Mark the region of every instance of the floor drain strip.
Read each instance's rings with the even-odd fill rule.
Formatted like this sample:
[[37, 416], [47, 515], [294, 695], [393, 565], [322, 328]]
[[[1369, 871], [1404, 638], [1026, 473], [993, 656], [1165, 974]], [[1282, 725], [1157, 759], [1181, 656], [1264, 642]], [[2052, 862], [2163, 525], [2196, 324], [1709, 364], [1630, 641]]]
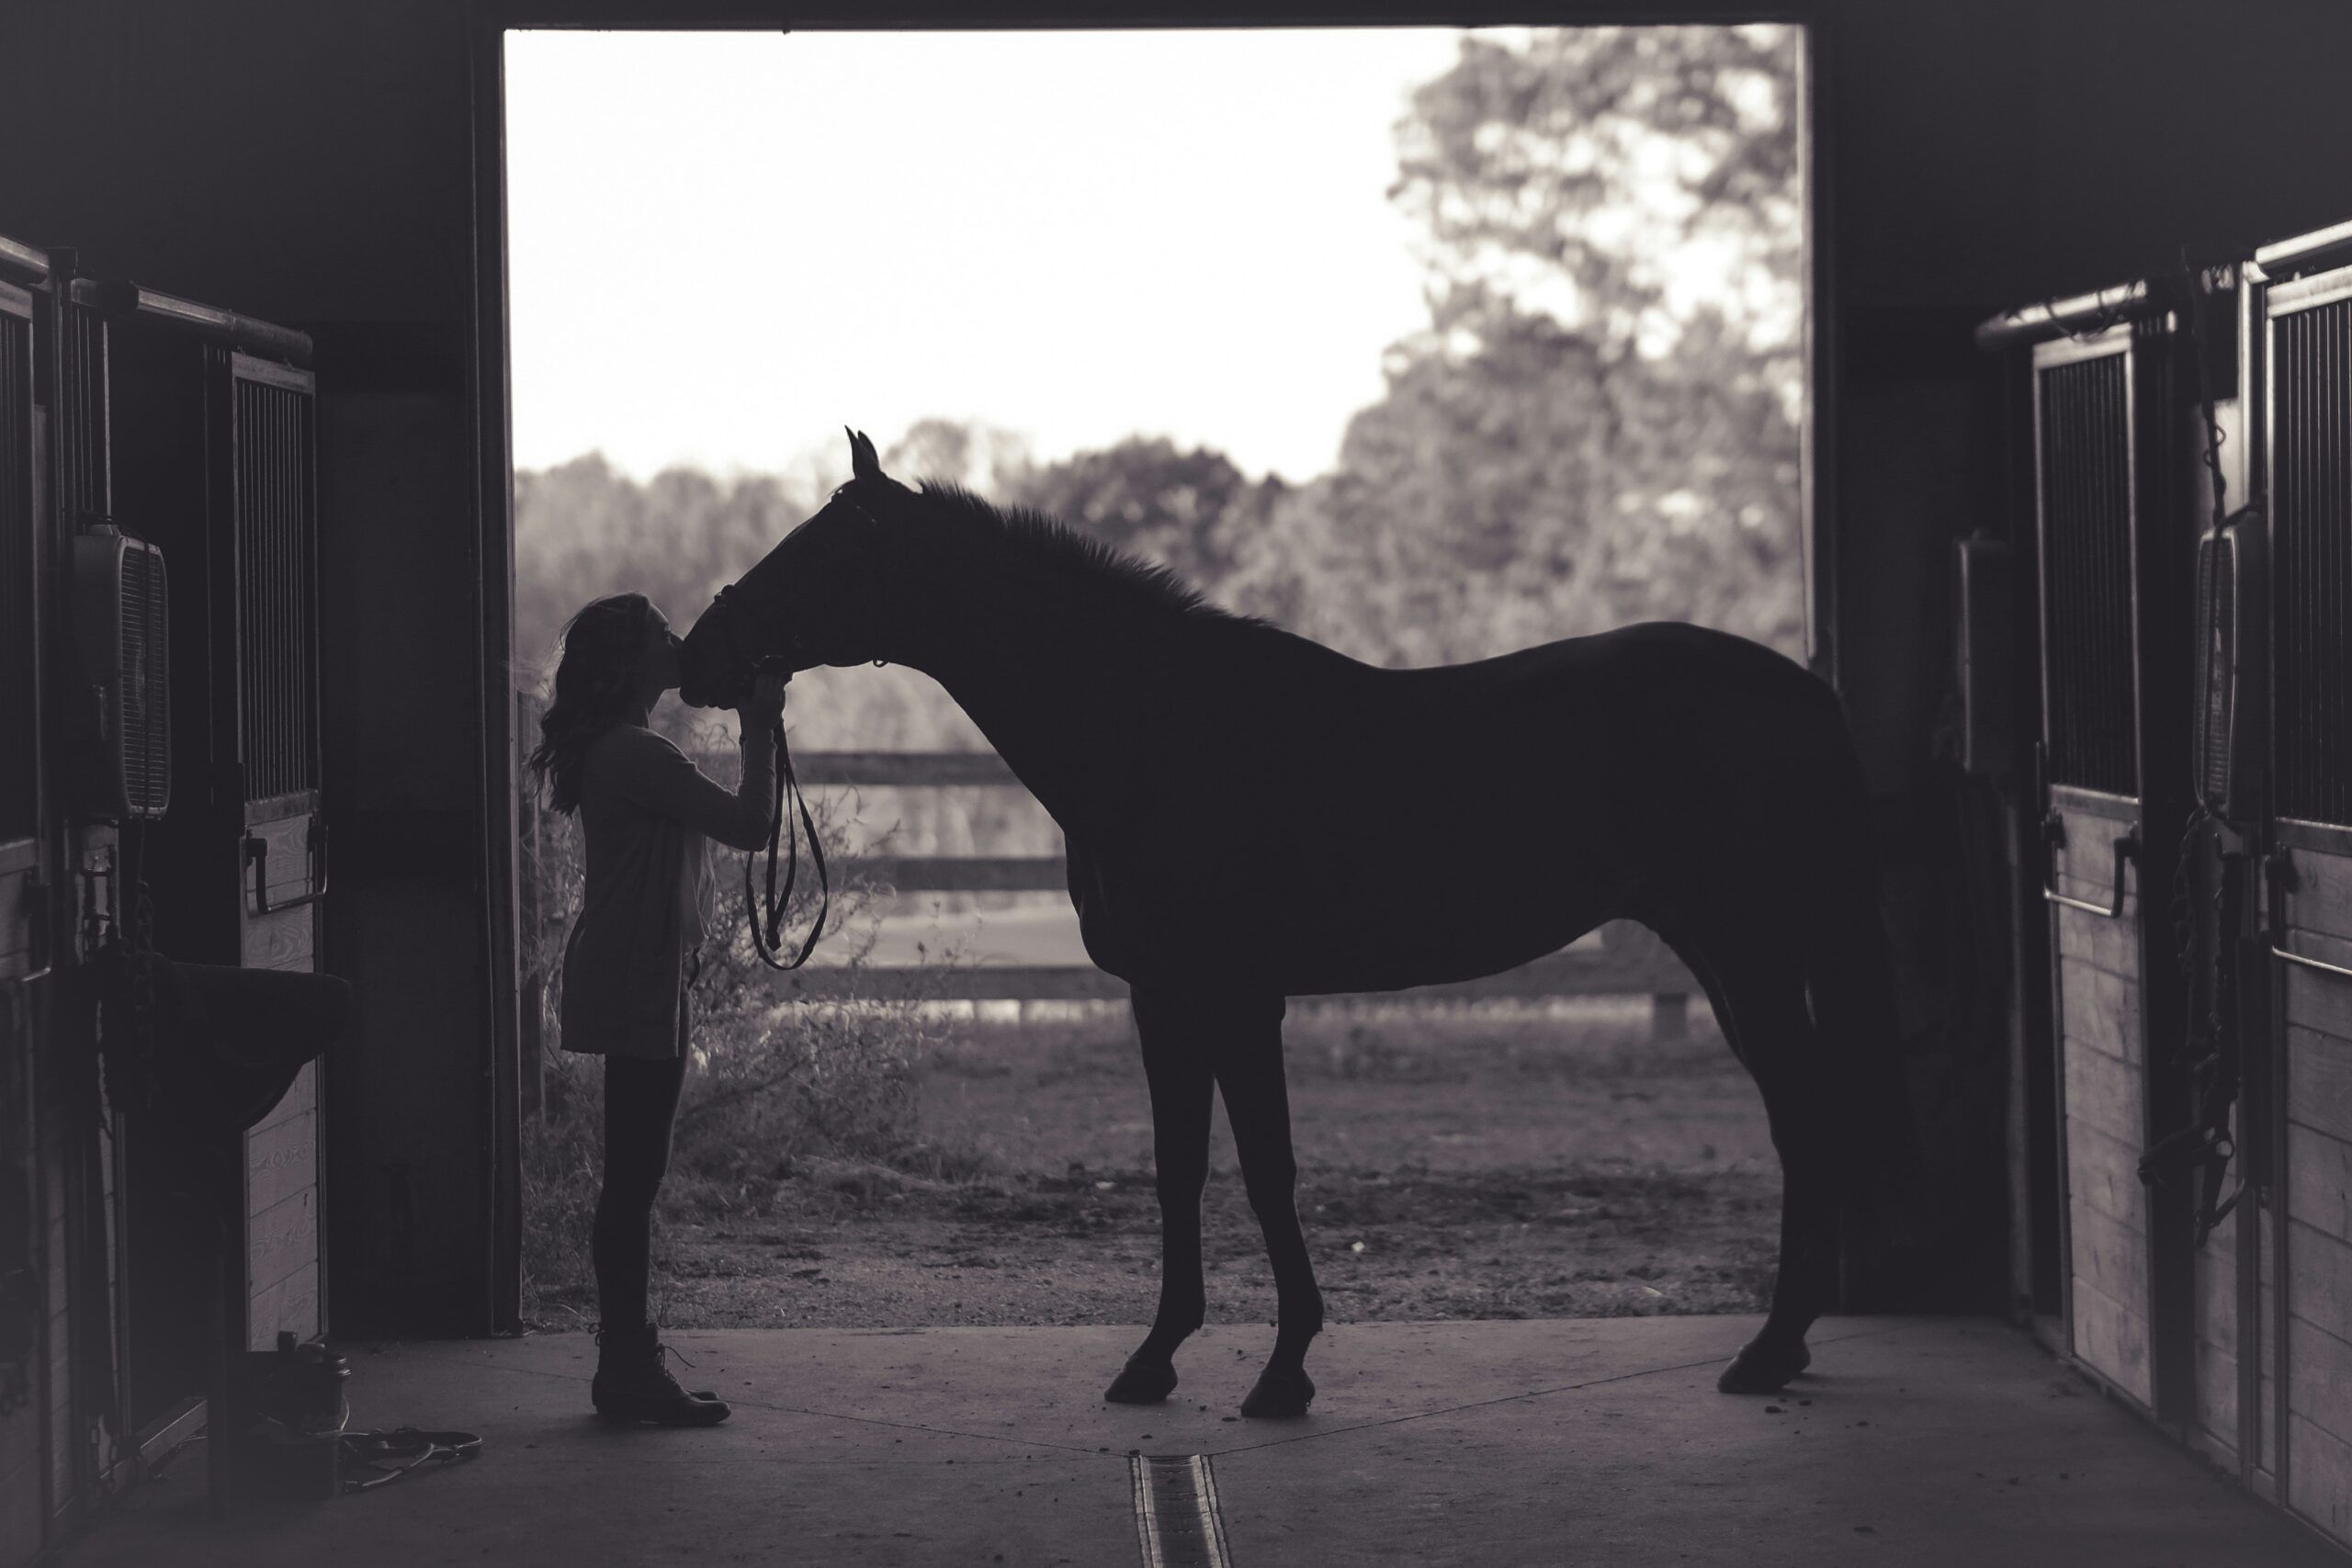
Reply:
[[1205, 1455], [1134, 1455], [1129, 1461], [1142, 1568], [1230, 1568], [1231, 1562], [1210, 1458]]

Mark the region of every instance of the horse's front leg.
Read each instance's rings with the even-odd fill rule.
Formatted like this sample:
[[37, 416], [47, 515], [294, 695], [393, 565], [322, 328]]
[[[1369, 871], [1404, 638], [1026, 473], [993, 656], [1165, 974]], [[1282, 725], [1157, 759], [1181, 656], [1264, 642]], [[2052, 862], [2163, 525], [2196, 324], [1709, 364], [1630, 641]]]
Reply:
[[1201, 1203], [1207, 1173], [1213, 1077], [1202, 1034], [1165, 1009], [1155, 1008], [1139, 989], [1133, 1004], [1152, 1102], [1156, 1181], [1162, 1227], [1162, 1262], [1159, 1302], [1152, 1328], [1104, 1395], [1109, 1402], [1150, 1404], [1164, 1400], [1178, 1382], [1171, 1361], [1175, 1350], [1204, 1320]]
[[1323, 1304], [1295, 1208], [1296, 1172], [1282, 1055], [1280, 998], [1269, 1010], [1256, 1010], [1236, 1021], [1219, 1041], [1216, 1066], [1250, 1204], [1261, 1224], [1278, 1292], [1278, 1332], [1273, 1352], [1240, 1410], [1245, 1416], [1298, 1416], [1306, 1414], [1317, 1390], [1303, 1365], [1311, 1340], [1324, 1326]]

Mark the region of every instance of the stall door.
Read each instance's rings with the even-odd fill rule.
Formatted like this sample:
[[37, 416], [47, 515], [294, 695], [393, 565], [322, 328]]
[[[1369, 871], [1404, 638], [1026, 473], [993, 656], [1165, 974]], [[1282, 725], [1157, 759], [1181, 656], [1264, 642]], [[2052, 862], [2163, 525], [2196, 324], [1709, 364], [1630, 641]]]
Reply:
[[2340, 1540], [2352, 1544], [2352, 266], [2269, 288], [2266, 304], [2267, 493], [2271, 514], [2273, 670], [2271, 917], [2279, 1097], [2280, 1169], [2272, 1240], [2285, 1282], [2283, 1296], [2267, 1291], [2285, 1395], [2275, 1433], [2288, 1506]]
[[2065, 1200], [2067, 1333], [2073, 1356], [2127, 1397], [2154, 1411], [2171, 1402], [2187, 1358], [2162, 1353], [2187, 1288], [2169, 1278], [2188, 1261], [2138, 1174], [2141, 1157], [2154, 1141], [2166, 1029], [2180, 1013], [2165, 898], [2143, 890], [2166, 888], [2185, 816], [2185, 757], [2170, 754], [2177, 730], [2158, 699], [2178, 705], [2187, 644], [2185, 596], [2177, 607], [2179, 543], [2171, 537], [2162, 415], [2169, 405], [2168, 342], [2160, 327], [2141, 322], [2035, 347], [2033, 403], [2041, 586], [2047, 867]]
[[32, 297], [28, 291], [0, 281], [0, 983], [19, 982], [46, 965], [47, 926], [40, 852], [40, 748], [38, 709], [40, 638], [39, 549], [34, 463], [36, 455]]
[[[313, 969], [318, 907], [326, 888], [325, 825], [320, 811], [315, 562], [314, 387], [311, 372], [215, 349], [214, 515], [232, 524], [227, 539], [215, 536], [215, 561], [233, 581], [234, 736], [241, 790], [239, 962], [249, 968]], [[305, 1340], [322, 1332], [318, 1066], [305, 1066], [279, 1104], [246, 1134], [245, 1203], [247, 1231], [244, 1341], [249, 1348], [268, 1348], [283, 1330]]]
[[38, 449], [33, 373], [33, 299], [28, 291], [0, 281], [0, 1330], [13, 1341], [15, 1353], [0, 1355], [0, 1561], [30, 1562], [45, 1543], [43, 1500], [51, 1483], [42, 1471], [44, 1406], [41, 1357], [47, 1339], [39, 1320], [48, 1303], [37, 1293], [39, 1250], [49, 1235], [40, 1181], [41, 1153], [33, 1107], [35, 1029], [26, 982], [47, 967], [51, 938], [42, 904], [37, 654], [39, 509], [34, 465]]

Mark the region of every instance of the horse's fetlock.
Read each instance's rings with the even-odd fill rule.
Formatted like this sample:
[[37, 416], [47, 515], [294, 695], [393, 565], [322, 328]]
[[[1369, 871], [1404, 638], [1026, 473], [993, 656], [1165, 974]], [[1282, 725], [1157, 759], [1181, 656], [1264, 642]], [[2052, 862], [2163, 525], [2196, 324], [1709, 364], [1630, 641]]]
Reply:
[[1153, 1330], [1156, 1337], [1185, 1337], [1200, 1329], [1205, 1322], [1205, 1301], [1204, 1296], [1163, 1297], [1154, 1320]]

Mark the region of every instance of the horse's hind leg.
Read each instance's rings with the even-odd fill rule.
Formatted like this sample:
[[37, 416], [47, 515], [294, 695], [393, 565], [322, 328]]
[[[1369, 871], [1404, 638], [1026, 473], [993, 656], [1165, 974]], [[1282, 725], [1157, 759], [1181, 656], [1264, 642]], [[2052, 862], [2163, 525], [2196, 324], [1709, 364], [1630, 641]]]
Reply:
[[1305, 1416], [1316, 1390], [1302, 1363], [1310, 1342], [1324, 1325], [1323, 1303], [1296, 1213], [1295, 1195], [1296, 1174], [1282, 1052], [1283, 1001], [1278, 997], [1266, 1005], [1236, 1010], [1218, 1041], [1214, 1059], [1250, 1205], [1261, 1224], [1278, 1293], [1278, 1333], [1272, 1354], [1240, 1409], [1245, 1417]]
[[1715, 953], [1675, 943], [1706, 987], [1730, 1045], [1758, 1085], [1783, 1172], [1779, 1263], [1766, 1323], [1720, 1375], [1717, 1387], [1724, 1393], [1774, 1393], [1810, 1363], [1804, 1334], [1834, 1298], [1840, 1185], [1836, 1125], [1826, 1068], [1797, 964], [1747, 960], [1727, 964]]
[[1201, 1204], [1207, 1171], [1214, 1081], [1204, 1036], [1199, 1023], [1165, 1006], [1138, 987], [1132, 1000], [1152, 1103], [1156, 1185], [1161, 1216], [1163, 1250], [1159, 1300], [1152, 1328], [1104, 1395], [1109, 1402], [1149, 1404], [1163, 1400], [1177, 1383], [1172, 1354], [1204, 1320]]

